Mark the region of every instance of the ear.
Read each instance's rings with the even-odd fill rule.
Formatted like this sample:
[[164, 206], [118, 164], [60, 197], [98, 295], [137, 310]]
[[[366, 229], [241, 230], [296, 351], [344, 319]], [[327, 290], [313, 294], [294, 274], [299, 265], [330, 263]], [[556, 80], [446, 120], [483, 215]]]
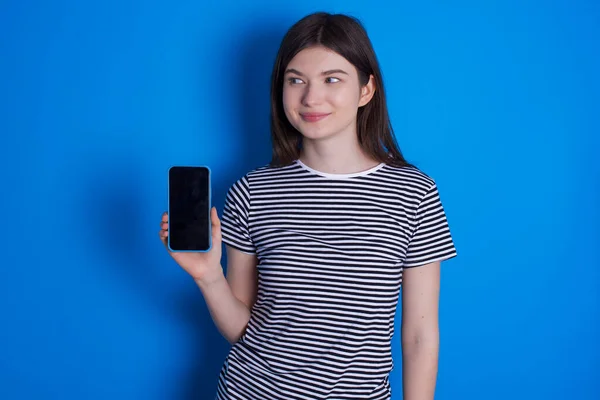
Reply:
[[359, 101], [359, 107], [361, 107], [369, 103], [374, 95], [376, 90], [375, 86], [374, 77], [373, 75], [370, 75], [369, 80], [366, 85], [364, 85], [361, 89], [361, 93]]

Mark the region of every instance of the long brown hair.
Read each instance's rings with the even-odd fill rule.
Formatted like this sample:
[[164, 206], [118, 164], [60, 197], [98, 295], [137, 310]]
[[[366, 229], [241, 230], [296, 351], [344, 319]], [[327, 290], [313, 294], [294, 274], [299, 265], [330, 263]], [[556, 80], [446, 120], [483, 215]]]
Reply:
[[388, 113], [383, 81], [377, 58], [365, 29], [357, 18], [342, 14], [331, 14], [323, 12], [317, 12], [304, 17], [293, 25], [284, 36], [276, 58], [271, 77], [271, 135], [273, 150], [271, 165], [276, 166], [288, 165], [300, 157], [302, 136], [288, 121], [283, 108], [283, 83], [285, 68], [297, 53], [306, 48], [314, 46], [323, 46], [337, 53], [348, 60], [357, 69], [360, 85], [367, 85], [370, 75], [374, 76], [375, 92], [370, 102], [357, 111], [357, 132], [359, 144], [365, 153], [375, 160], [397, 166], [410, 166], [403, 156], [397, 144]]

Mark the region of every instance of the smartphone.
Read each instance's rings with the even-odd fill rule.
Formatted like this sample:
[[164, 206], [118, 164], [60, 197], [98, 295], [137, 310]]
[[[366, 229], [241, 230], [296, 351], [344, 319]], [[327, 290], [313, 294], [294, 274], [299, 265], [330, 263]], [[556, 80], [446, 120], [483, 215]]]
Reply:
[[169, 222], [168, 241], [168, 248], [174, 252], [207, 252], [212, 248], [210, 211], [211, 207], [211, 172], [208, 166], [171, 166], [168, 172], [168, 218]]

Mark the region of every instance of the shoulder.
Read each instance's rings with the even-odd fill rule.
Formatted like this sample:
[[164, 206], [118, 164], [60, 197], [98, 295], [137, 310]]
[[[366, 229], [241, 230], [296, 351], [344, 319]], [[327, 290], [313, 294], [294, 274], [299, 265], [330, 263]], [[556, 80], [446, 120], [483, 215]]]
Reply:
[[299, 166], [295, 163], [290, 163], [292, 164], [278, 166], [270, 164], [267, 164], [253, 169], [247, 172], [240, 180], [244, 180], [248, 186], [251, 186], [276, 180], [282, 180], [291, 177], [299, 171]]
[[283, 166], [274, 166], [270, 164], [263, 165], [250, 170], [233, 182], [230, 190], [242, 190], [249, 193], [253, 187], [259, 187], [262, 185], [267, 185], [274, 182], [283, 180], [293, 175], [298, 172], [298, 165], [294, 163]]
[[378, 177], [395, 185], [397, 189], [403, 192], [408, 192], [417, 197], [421, 198], [433, 189], [436, 185], [434, 178], [416, 166], [395, 166], [387, 164], [379, 171]]

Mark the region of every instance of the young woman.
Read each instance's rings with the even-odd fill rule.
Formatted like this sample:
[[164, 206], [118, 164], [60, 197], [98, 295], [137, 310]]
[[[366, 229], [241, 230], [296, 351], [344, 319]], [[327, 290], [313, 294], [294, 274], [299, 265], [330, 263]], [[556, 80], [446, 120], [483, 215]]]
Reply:
[[[388, 117], [382, 76], [370, 41], [360, 22], [349, 16], [314, 13], [297, 22], [284, 37], [274, 66], [271, 91], [273, 159], [270, 164], [247, 173], [229, 189], [221, 222], [212, 208], [213, 249], [207, 254], [172, 253], [174, 260], [192, 276], [201, 290], [218, 330], [233, 344], [218, 381], [217, 398], [222, 400], [317, 399], [391, 399], [389, 375], [393, 367], [391, 348], [395, 312], [402, 284], [402, 363], [404, 400], [433, 399], [437, 370], [438, 346], [438, 300], [441, 261], [457, 255], [434, 180], [405, 161], [395, 141]], [[221, 242], [226, 244], [228, 261], [226, 278], [221, 265]], [[168, 218], [164, 214], [160, 236], [165, 243], [168, 233]]]

